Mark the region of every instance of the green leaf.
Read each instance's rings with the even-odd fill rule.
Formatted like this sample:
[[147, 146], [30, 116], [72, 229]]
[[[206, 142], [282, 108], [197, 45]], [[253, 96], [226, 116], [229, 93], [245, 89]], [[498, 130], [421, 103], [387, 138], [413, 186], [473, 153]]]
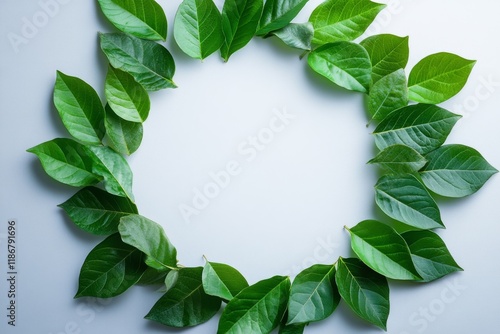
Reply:
[[288, 303], [288, 319], [287, 324], [304, 324], [325, 319], [332, 314], [340, 301], [340, 297], [335, 282], [335, 267], [330, 265], [320, 265], [318, 264], [308, 268], [299, 273], [293, 282]]
[[86, 297], [110, 298], [121, 294], [138, 282], [146, 268], [143, 262], [143, 254], [135, 248], [125, 244], [121, 240], [119, 234], [116, 233], [108, 237], [94, 248], [90, 252], [85, 260], [80, 272], [78, 292], [74, 298]]
[[176, 86], [172, 79], [175, 72], [175, 65], [174, 60], [168, 50], [164, 47], [156, 42], [144, 40], [128, 35], [121, 33], [110, 33], [108, 34], [100, 34], [100, 45], [102, 50], [113, 67], [129, 73], [147, 90], [154, 91], [166, 88], [175, 88]]
[[373, 164], [377, 164], [390, 173], [397, 174], [417, 172], [424, 167], [427, 162], [427, 160], [415, 150], [405, 145], [394, 145], [386, 148], [378, 154], [375, 158], [371, 159], [368, 163]]
[[284, 43], [290, 47], [302, 50], [306, 50], [308, 51], [312, 49], [312, 39], [314, 32], [314, 28], [310, 22], [302, 23], [301, 24], [291, 23], [279, 30], [271, 32], [272, 34], [281, 39]]
[[420, 180], [412, 174], [388, 175], [381, 177], [375, 186], [376, 196], [376, 202], [380, 209], [390, 217], [408, 225], [422, 229], [426, 229], [443, 228], [444, 226], [441, 220], [440, 212], [436, 203]]
[[368, 100], [368, 110], [373, 120], [382, 120], [393, 111], [408, 105], [408, 93], [406, 77], [403, 69], [400, 69], [382, 78], [373, 85], [370, 90]]
[[252, 38], [256, 32], [262, 12], [263, 6], [263, 0], [225, 0], [222, 12], [222, 27], [225, 38], [221, 50], [221, 56], [226, 62], [232, 54], [246, 45]]
[[353, 250], [364, 263], [372, 269], [382, 275], [388, 278], [400, 280], [422, 280], [412, 261], [410, 251], [404, 239], [392, 228], [384, 224], [374, 220], [365, 220], [349, 230], [351, 237], [351, 246]]
[[327, 0], [318, 6], [312, 13], [309, 20], [313, 25], [315, 31], [313, 41], [314, 44], [321, 45], [334, 42], [343, 41], [351, 41], [362, 35], [378, 14], [386, 5], [376, 3], [366, 0]]
[[297, 15], [309, 0], [267, 0], [265, 3], [262, 15], [259, 28], [256, 34], [260, 36], [266, 35], [271, 32], [283, 28], [289, 24]]
[[126, 198], [112, 195], [98, 188], [92, 187], [86, 187], [78, 192], [67, 201], [59, 205], [76, 225], [87, 232], [98, 235], [107, 235], [118, 232], [118, 226], [121, 217], [131, 214], [138, 213], [136, 205]]
[[122, 217], [118, 229], [123, 241], [128, 244], [137, 248], [147, 255], [146, 264], [151, 267], [160, 270], [177, 269], [177, 252], [175, 248], [171, 243], [160, 225], [140, 215], [129, 215]]
[[202, 282], [202, 267], [195, 268], [183, 268], [179, 270], [175, 285], [168, 290], [156, 303], [145, 318], [171, 327], [179, 327], [179, 328], [198, 325], [209, 320], [217, 313], [221, 306], [221, 299], [209, 295], [204, 292]]
[[444, 52], [431, 55], [423, 59], [414, 66], [409, 76], [409, 96], [412, 101], [431, 104], [437, 104], [445, 101], [457, 94], [464, 86], [476, 62], [477, 61], [465, 59], [453, 54]]
[[143, 135], [143, 126], [141, 123], [131, 122], [123, 119], [116, 115], [114, 111], [107, 104], [106, 109], [106, 113], [105, 124], [107, 135], [110, 141], [110, 146], [116, 151], [121, 154], [130, 155], [138, 149], [142, 141]]
[[167, 35], [167, 20], [164, 12], [161, 6], [153, 0], [98, 0], [103, 13], [115, 27], [124, 32], [135, 36], [139, 38], [154, 40], [165, 40]]
[[150, 267], [147, 267], [147, 268], [141, 277], [141, 279], [136, 283], [139, 285], [163, 285], [166, 277], [168, 273], [173, 272], [171, 271], [158, 270]]
[[367, 52], [360, 45], [348, 42], [337, 42], [324, 45], [311, 52], [308, 57], [308, 64], [312, 69], [336, 84], [347, 89], [362, 92], [367, 92], [370, 86], [371, 80], [371, 63]]
[[393, 145], [400, 144], [408, 146], [414, 149], [421, 154], [425, 154], [434, 150], [441, 146], [445, 141], [455, 124], [461, 117], [437, 106], [421, 104], [407, 106], [391, 113], [385, 118], [381, 122], [376, 128], [374, 132], [376, 146], [381, 150]]
[[263, 280], [244, 289], [229, 302], [222, 313], [219, 323], [218, 334], [235, 333], [246, 333], [250, 331], [257, 333], [269, 333], [278, 326], [285, 312], [290, 290], [290, 281], [288, 277], [276, 276], [269, 279]]
[[175, 40], [184, 53], [193, 58], [200, 59], [204, 59], [221, 47], [224, 41], [224, 34], [222, 30], [222, 22], [221, 15], [216, 6], [212, 0], [184, 0], [179, 6], [175, 16], [174, 27], [174, 36]]
[[455, 261], [451, 255], [442, 239], [437, 234], [430, 231], [410, 231], [402, 234], [410, 250], [413, 261], [417, 270], [424, 280], [426, 282], [432, 281], [457, 271], [462, 271], [462, 269]]
[[421, 172], [421, 176], [425, 186], [437, 194], [448, 197], [462, 197], [470, 195], [479, 190], [493, 174], [499, 172], [485, 160], [479, 152], [472, 148], [462, 145], [447, 145], [441, 147], [430, 153], [425, 157], [430, 161]]
[[[279, 328], [278, 334], [303, 334], [305, 329], [306, 324], [295, 324], [287, 325], [286, 326], [285, 321], [282, 321]], [[283, 319], [285, 320], [287, 319], [286, 315]]]
[[342, 298], [355, 313], [363, 319], [385, 330], [386, 330], [390, 307], [389, 294], [389, 288], [387, 280], [385, 277], [373, 271], [358, 259], [350, 258], [339, 258], [337, 270], [335, 277], [339, 292]]
[[36, 155], [39, 159], [45, 172], [54, 179], [60, 182], [71, 186], [78, 187], [93, 185], [101, 182], [101, 177], [93, 173], [93, 161], [89, 155], [88, 149], [83, 145], [71, 139], [61, 138], [57, 138], [50, 141], [45, 142], [27, 150], [27, 151]]
[[401, 37], [389, 34], [381, 34], [369, 37], [360, 43], [367, 51], [370, 57], [372, 64], [372, 77], [373, 83], [375, 83], [382, 78], [400, 69], [404, 69], [408, 63], [409, 55], [409, 37]]
[[94, 162], [92, 170], [94, 174], [102, 176], [104, 180], [104, 186], [107, 192], [111, 194], [124, 197], [128, 197], [134, 203], [134, 197], [132, 191], [132, 185], [133, 177], [132, 172], [127, 162], [124, 158], [109, 147], [101, 146], [89, 146], [90, 155]]
[[105, 132], [103, 122], [104, 109], [97, 93], [92, 87], [82, 80], [76, 77], [68, 76], [57, 70], [57, 77], [53, 97], [54, 103], [64, 125], [73, 137], [85, 143], [92, 144], [100, 144]]
[[204, 290], [207, 294], [221, 298], [227, 301], [229, 301], [243, 289], [248, 287], [248, 283], [241, 273], [231, 266], [224, 264], [206, 261], [202, 277]]

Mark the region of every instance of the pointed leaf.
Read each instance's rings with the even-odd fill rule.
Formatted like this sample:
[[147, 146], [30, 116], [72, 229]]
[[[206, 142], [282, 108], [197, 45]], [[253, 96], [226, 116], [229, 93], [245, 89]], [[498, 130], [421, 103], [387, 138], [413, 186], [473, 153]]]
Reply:
[[288, 25], [297, 15], [309, 0], [267, 0], [265, 3], [261, 19], [260, 20], [260, 26], [256, 34], [260, 36], [266, 35], [271, 32], [282, 28]]
[[427, 162], [427, 160], [415, 150], [407, 146], [401, 145], [394, 145], [388, 147], [379, 153], [375, 158], [371, 159], [368, 163], [373, 164], [377, 164], [390, 173], [395, 174], [400, 174], [417, 172], [424, 167]]
[[284, 43], [290, 47], [308, 51], [312, 49], [312, 38], [314, 34], [314, 28], [310, 22], [306, 22], [301, 24], [291, 23], [279, 30], [271, 32], [272, 34], [281, 39]]
[[404, 70], [400, 69], [384, 77], [375, 83], [370, 89], [368, 101], [368, 110], [373, 120], [382, 120], [393, 111], [399, 109], [408, 105], [408, 93], [406, 77]]
[[106, 113], [105, 124], [107, 135], [110, 141], [110, 145], [114, 150], [123, 155], [130, 155], [138, 149], [142, 141], [143, 135], [143, 125], [139, 123], [127, 121], [117, 116], [113, 110], [107, 104], [106, 109]]
[[248, 282], [239, 271], [229, 265], [207, 261], [203, 270], [203, 285], [204, 289], [207, 294], [221, 298], [227, 301], [229, 301], [243, 289], [248, 287]]

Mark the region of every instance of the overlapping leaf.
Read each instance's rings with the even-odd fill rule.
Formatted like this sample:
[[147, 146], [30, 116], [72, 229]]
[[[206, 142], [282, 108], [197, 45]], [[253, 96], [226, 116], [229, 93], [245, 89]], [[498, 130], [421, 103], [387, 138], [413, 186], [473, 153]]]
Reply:
[[248, 283], [244, 277], [234, 268], [229, 265], [207, 261], [204, 268], [202, 277], [204, 290], [207, 294], [221, 298], [227, 301], [229, 301], [243, 289], [248, 287]]
[[424, 167], [427, 161], [423, 156], [413, 149], [404, 145], [394, 145], [386, 148], [378, 154], [375, 158], [371, 159], [368, 163], [377, 164], [387, 171], [387, 172], [392, 174], [411, 173], [417, 172]]
[[262, 36], [285, 27], [292, 21], [309, 0], [266, 0], [264, 6], [262, 16], [260, 20], [259, 28], [256, 34]]
[[382, 78], [373, 85], [370, 90], [368, 100], [368, 111], [374, 120], [382, 120], [393, 111], [408, 105], [408, 91], [406, 77], [404, 70], [400, 69]]
[[109, 138], [111, 147], [117, 152], [126, 155], [130, 155], [138, 149], [142, 141], [143, 135], [143, 126], [141, 123], [131, 122], [123, 119], [116, 115], [114, 111], [107, 104], [106, 109], [105, 124], [107, 137]]
[[281, 39], [284, 43], [290, 47], [303, 50], [312, 50], [312, 40], [314, 33], [314, 28], [310, 22], [305, 23], [298, 24], [296, 23], [291, 23], [281, 29], [272, 32], [272, 34]]

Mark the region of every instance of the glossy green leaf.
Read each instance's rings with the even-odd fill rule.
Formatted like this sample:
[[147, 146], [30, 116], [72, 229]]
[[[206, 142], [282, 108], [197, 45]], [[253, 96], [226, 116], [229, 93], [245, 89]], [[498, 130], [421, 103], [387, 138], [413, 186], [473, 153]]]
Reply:
[[117, 196], [127, 197], [134, 203], [134, 197], [132, 191], [133, 176], [130, 167], [124, 158], [109, 147], [101, 146], [89, 146], [90, 155], [94, 162], [92, 170], [94, 174], [99, 175], [103, 178], [104, 184], [106, 191]]
[[297, 15], [309, 0], [267, 0], [265, 3], [261, 19], [259, 28], [256, 34], [260, 36], [266, 35], [271, 32], [283, 28], [289, 24]]
[[222, 27], [225, 38], [221, 50], [221, 56], [226, 62], [232, 54], [245, 46], [252, 38], [255, 34], [257, 30], [263, 7], [263, 0], [225, 0], [222, 12]]
[[438, 206], [421, 181], [414, 174], [402, 174], [398, 175], [386, 175], [379, 179], [375, 186], [376, 196], [376, 202], [380, 209], [390, 217], [408, 225], [422, 229], [426, 229], [443, 228], [444, 226], [441, 220], [440, 212]]
[[279, 30], [271, 32], [272, 34], [281, 39], [284, 43], [290, 47], [302, 50], [306, 50], [308, 51], [312, 49], [312, 38], [314, 34], [314, 28], [310, 22], [302, 23], [301, 24], [291, 23]]
[[[278, 334], [303, 334], [306, 326], [306, 324], [293, 324], [287, 325], [283, 320], [279, 328]], [[287, 316], [282, 319], [287, 320]]]
[[221, 298], [210, 296], [204, 292], [202, 282], [202, 267], [195, 268], [183, 268], [179, 270], [175, 285], [168, 290], [156, 303], [145, 318], [171, 327], [179, 327], [179, 328], [198, 325], [209, 320], [217, 313], [221, 306]]
[[461, 117], [437, 106], [433, 105], [418, 104], [412, 105], [396, 110], [383, 119], [374, 132], [376, 146], [381, 150], [393, 145], [400, 144], [408, 146], [414, 149], [421, 154], [425, 154], [434, 150], [441, 146], [445, 141], [455, 124]]
[[390, 307], [389, 294], [389, 286], [386, 278], [372, 270], [359, 260], [352, 258], [339, 258], [335, 279], [340, 294], [342, 298], [353, 311], [361, 318], [385, 330], [386, 330]]
[[140, 38], [154, 40], [165, 40], [167, 35], [167, 20], [164, 12], [161, 6], [155, 0], [98, 0], [103, 14], [109, 19], [112, 24], [120, 30]]
[[269, 279], [263, 280], [244, 289], [229, 302], [222, 313], [219, 323], [218, 334], [249, 333], [247, 332], [264, 333], [269, 333], [278, 326], [285, 312], [290, 290], [290, 281], [288, 277], [275, 276]]
[[413, 67], [409, 76], [409, 96], [411, 100], [422, 103], [437, 104], [445, 101], [457, 94], [464, 86], [476, 62], [473, 60], [468, 60], [453, 54], [444, 52], [431, 55], [423, 59]]
[[227, 301], [229, 301], [243, 289], [248, 287], [248, 282], [239, 271], [229, 265], [207, 261], [204, 267], [202, 277], [204, 290], [207, 294], [221, 298]]
[[28, 149], [28, 152], [35, 154], [39, 159], [45, 172], [54, 179], [60, 182], [71, 186], [78, 187], [93, 185], [99, 183], [102, 178], [93, 172], [93, 161], [87, 148], [83, 145], [71, 139], [62, 138], [58, 138], [38, 145], [32, 148]]
[[378, 154], [375, 158], [371, 159], [368, 163], [373, 164], [377, 164], [387, 171], [389, 173], [396, 174], [417, 172], [424, 167], [427, 161], [423, 156], [413, 149], [404, 145], [394, 145], [386, 148]]
[[367, 51], [370, 57], [372, 64], [372, 77], [373, 83], [390, 74], [400, 69], [404, 69], [408, 63], [409, 55], [409, 37], [401, 37], [389, 34], [379, 34], [367, 38], [360, 43]]
[[365, 220], [349, 230], [351, 237], [351, 246], [353, 250], [364, 263], [372, 269], [382, 275], [388, 278], [400, 280], [420, 280], [422, 279], [414, 266], [409, 249], [404, 239], [392, 228], [384, 224], [374, 220]]
[[159, 270], [149, 267], [147, 267], [147, 268], [141, 277], [141, 279], [136, 283], [139, 285], [163, 285], [165, 280], [166, 275], [172, 271], [169, 271]]
[[448, 197], [462, 197], [470, 195], [479, 190], [488, 180], [493, 175], [498, 172], [495, 168], [488, 163], [479, 152], [472, 148], [462, 145], [447, 145], [441, 147], [430, 153], [425, 157], [430, 161], [421, 172], [422, 179], [427, 188], [440, 195]]
[[362, 35], [378, 14], [386, 5], [375, 3], [368, 0], [327, 0], [318, 6], [312, 13], [309, 20], [313, 25], [315, 30], [314, 34], [313, 43], [320, 45], [340, 41], [351, 41]]
[[158, 270], [165, 270], [177, 268], [177, 252], [175, 248], [171, 243], [160, 225], [140, 215], [130, 215], [122, 217], [118, 229], [123, 241], [128, 244], [137, 248], [147, 255], [146, 263], [149, 266]]
[[308, 57], [308, 64], [312, 69], [336, 84], [347, 89], [362, 92], [367, 92], [370, 86], [371, 80], [371, 63], [368, 55], [365, 49], [357, 44], [346, 42], [338, 42], [324, 45], [311, 52]]
[[384, 77], [378, 81], [371, 87], [368, 98], [368, 111], [374, 120], [382, 120], [393, 111], [408, 105], [408, 93], [406, 77], [403, 69], [400, 69]]
[[57, 70], [57, 77], [53, 97], [54, 103], [62, 121], [66, 128], [73, 137], [85, 143], [92, 144], [100, 144], [105, 132], [103, 121], [104, 109], [97, 93], [92, 87], [82, 80], [76, 77], [68, 76]]
[[174, 60], [168, 50], [161, 45], [155, 42], [141, 39], [122, 33], [111, 33], [107, 34], [100, 34], [100, 45], [102, 50], [113, 67], [129, 73], [147, 90], [154, 91], [166, 88], [175, 88], [176, 86], [172, 79], [175, 72], [175, 65]]
[[116, 151], [124, 155], [130, 155], [138, 149], [142, 141], [143, 135], [143, 126], [141, 123], [131, 122], [123, 119], [116, 115], [114, 111], [107, 104], [106, 109], [105, 127], [107, 135], [110, 141], [110, 146]]
[[221, 47], [224, 41], [224, 34], [222, 30], [222, 22], [221, 15], [216, 6], [212, 0], [184, 0], [179, 6], [175, 16], [174, 27], [174, 36], [175, 40], [184, 53], [193, 58], [200, 59], [204, 59]]
[[288, 305], [288, 319], [287, 324], [301, 324], [322, 320], [326, 318], [332, 314], [340, 301], [340, 297], [335, 282], [335, 267], [330, 265], [320, 265], [318, 264], [308, 268], [299, 273], [294, 280], [292, 285]]
[[451, 255], [442, 239], [437, 234], [430, 231], [410, 231], [402, 234], [402, 235], [409, 247], [414, 264], [421, 277], [427, 282], [432, 281], [445, 276], [453, 272], [462, 271], [462, 269], [455, 261]]
[[59, 205], [76, 225], [87, 232], [98, 235], [106, 235], [118, 232], [118, 226], [121, 217], [131, 214], [135, 214], [138, 212], [135, 204], [131, 202], [128, 198], [112, 195], [96, 187], [86, 187], [78, 192], [65, 202]]
[[108, 237], [94, 248], [90, 252], [85, 260], [80, 272], [78, 292], [74, 298], [86, 297], [110, 298], [121, 294], [138, 282], [146, 268], [143, 261], [143, 254], [135, 248], [125, 244], [121, 240], [119, 234], [116, 233]]

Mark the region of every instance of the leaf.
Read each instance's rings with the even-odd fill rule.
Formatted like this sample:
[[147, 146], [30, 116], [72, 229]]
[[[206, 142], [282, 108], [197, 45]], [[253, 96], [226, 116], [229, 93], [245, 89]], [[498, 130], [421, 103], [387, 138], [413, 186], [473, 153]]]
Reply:
[[404, 239], [392, 228], [384, 224], [374, 220], [365, 220], [349, 230], [351, 237], [351, 246], [353, 250], [364, 263], [369, 267], [380, 274], [388, 278], [400, 280], [420, 280], [422, 279], [414, 266], [409, 249]]
[[285, 27], [294, 19], [304, 6], [307, 4], [308, 0], [267, 0], [265, 3], [258, 31], [257, 31], [256, 35], [261, 36], [267, 35], [269, 33]]
[[314, 28], [310, 22], [302, 23], [301, 24], [291, 23], [279, 30], [271, 32], [272, 34], [281, 39], [284, 43], [290, 47], [302, 50], [306, 50], [308, 51], [312, 49], [312, 39], [314, 32]]
[[369, 57], [365, 49], [357, 44], [346, 42], [338, 42], [324, 45], [311, 52], [308, 57], [308, 64], [314, 70], [336, 84], [347, 89], [362, 92], [367, 92], [369, 88], [371, 80], [371, 65]]
[[174, 286], [169, 289], [156, 303], [145, 318], [172, 327], [185, 327], [198, 325], [211, 319], [217, 313], [221, 306], [221, 299], [209, 295], [204, 292], [202, 284], [202, 267], [195, 268], [183, 268], [179, 270], [177, 280]]
[[80, 272], [79, 281], [79, 287], [75, 298], [86, 297], [110, 298], [121, 294], [138, 282], [146, 268], [143, 262], [143, 254], [135, 248], [125, 244], [120, 240], [120, 236], [116, 233], [108, 237], [94, 248], [90, 252], [85, 260]]
[[457, 94], [464, 86], [476, 62], [477, 61], [465, 59], [453, 54], [444, 52], [431, 55], [423, 59], [414, 66], [409, 76], [409, 94], [410, 100], [422, 103], [437, 104], [445, 101]]
[[315, 31], [313, 41], [314, 44], [321, 45], [334, 42], [343, 41], [351, 41], [362, 35], [378, 14], [386, 5], [376, 3], [366, 0], [327, 0], [318, 6], [312, 13], [309, 20], [313, 25]]
[[224, 34], [222, 30], [222, 22], [221, 15], [212, 0], [184, 0], [179, 6], [175, 16], [174, 27], [174, 36], [175, 40], [184, 53], [193, 58], [200, 59], [204, 59], [221, 47], [224, 41]]
[[166, 275], [172, 271], [169, 271], [159, 270], [149, 267], [147, 267], [147, 268], [141, 277], [141, 279], [136, 283], [139, 285], [163, 285], [165, 280]]
[[231, 266], [224, 264], [206, 261], [202, 277], [204, 290], [207, 294], [221, 298], [227, 301], [229, 301], [243, 289], [248, 287], [248, 283], [241, 273]]
[[57, 77], [53, 97], [54, 103], [64, 125], [71, 135], [76, 139], [89, 144], [100, 144], [104, 134], [104, 129], [103, 120], [104, 110], [102, 104], [98, 95], [92, 87], [82, 80], [76, 77], [67, 76], [61, 72], [57, 71]]
[[118, 226], [121, 217], [131, 214], [138, 213], [136, 205], [126, 198], [112, 195], [96, 187], [86, 187], [78, 192], [65, 202], [59, 205], [76, 225], [87, 232], [98, 235], [107, 235], [118, 232]]
[[88, 150], [85, 146], [71, 139], [61, 138], [57, 138], [50, 141], [45, 142], [27, 150], [27, 151], [36, 155], [39, 159], [45, 172], [51, 177], [57, 181], [71, 186], [78, 187], [93, 185], [101, 182], [101, 177], [93, 173], [93, 163]]
[[424, 167], [427, 162], [427, 160], [415, 150], [405, 145], [394, 145], [386, 148], [378, 154], [375, 158], [371, 159], [368, 163], [373, 164], [377, 164], [386, 170], [387, 172], [395, 174], [410, 173], [417, 172]]
[[408, 146], [414, 149], [421, 154], [425, 154], [434, 150], [441, 146], [445, 141], [455, 124], [461, 117], [437, 106], [421, 104], [412, 105], [396, 110], [383, 119], [374, 132], [376, 146], [381, 150], [393, 145], [400, 144]]
[[100, 33], [100, 45], [102, 50], [113, 67], [129, 73], [133, 76], [135, 80], [143, 86], [146, 90], [155, 91], [166, 88], [175, 88], [176, 86], [172, 79], [175, 72], [175, 65], [174, 60], [168, 50], [164, 47], [156, 42], [144, 40], [128, 35], [121, 33], [114, 33], [104, 34]]
[[286, 309], [290, 288], [290, 281], [288, 277], [274, 276], [272, 278], [260, 281], [244, 289], [229, 302], [222, 313], [219, 323], [218, 334], [255, 332], [256, 333], [269, 333], [278, 326], [283, 315]]
[[[305, 329], [306, 324], [296, 324], [286, 325], [283, 321], [280, 325], [279, 329], [278, 334], [303, 334]], [[286, 320], [286, 317], [283, 318]]]
[[161, 6], [153, 0], [98, 0], [101, 9], [103, 13], [115, 27], [124, 32], [139, 38], [154, 40], [165, 40], [167, 35], [167, 20], [164, 12]]
[[380, 209], [390, 217], [408, 225], [422, 229], [444, 228], [441, 218], [439, 209], [436, 203], [419, 179], [411, 174], [405, 174], [401, 175], [388, 175], [381, 177], [375, 186], [376, 196], [376, 202]]
[[148, 117], [150, 109], [150, 100], [147, 92], [131, 75], [127, 73], [109, 66], [105, 84], [105, 93], [107, 101], [112, 110], [120, 117], [125, 120], [132, 122], [144, 122]]
[[221, 56], [226, 62], [233, 53], [242, 48], [252, 39], [257, 30], [263, 7], [263, 0], [226, 0], [222, 10], [222, 29], [225, 37], [221, 49]]
[[160, 225], [140, 215], [129, 215], [122, 217], [118, 229], [123, 241], [128, 244], [140, 250], [147, 255], [146, 264], [151, 267], [160, 270], [177, 269], [177, 252], [175, 248], [171, 243]]
[[368, 110], [373, 120], [382, 120], [393, 111], [408, 105], [408, 93], [406, 77], [404, 70], [400, 69], [382, 78], [373, 85], [370, 90], [368, 100]]
[[335, 278], [341, 297], [356, 314], [363, 319], [385, 330], [386, 330], [390, 307], [389, 294], [389, 287], [386, 278], [373, 271], [358, 259], [350, 258], [339, 258]]
[[389, 34], [381, 34], [368, 37], [360, 43], [367, 51], [370, 57], [372, 65], [372, 79], [374, 83], [386, 76], [400, 69], [404, 69], [408, 63], [409, 55], [409, 37], [401, 37]]
[[444, 242], [437, 234], [430, 231], [410, 231], [402, 234], [402, 235], [409, 247], [413, 261], [418, 272], [423, 277], [425, 282], [429, 282], [445, 276], [453, 272], [462, 271], [462, 269], [455, 261], [449, 252]]
[[104, 186], [107, 192], [111, 194], [124, 197], [128, 197], [134, 203], [134, 197], [132, 191], [132, 187], [133, 177], [132, 172], [127, 162], [124, 158], [109, 147], [101, 146], [89, 146], [90, 155], [94, 162], [92, 170], [94, 174], [102, 176], [104, 180]]
[[340, 301], [340, 297], [335, 282], [335, 267], [330, 265], [314, 265], [300, 272], [293, 282], [288, 303], [288, 319], [287, 324], [304, 324], [325, 319], [332, 314]]
[[106, 109], [106, 113], [105, 124], [107, 135], [110, 141], [110, 146], [116, 151], [121, 154], [130, 155], [138, 149], [142, 141], [143, 135], [143, 126], [141, 123], [137, 123], [124, 120], [115, 114], [107, 104]]
[[447, 145], [441, 147], [430, 153], [425, 157], [430, 161], [421, 172], [422, 180], [427, 188], [440, 195], [448, 197], [462, 197], [470, 195], [479, 190], [493, 174], [499, 172], [485, 160], [479, 152], [472, 148], [462, 145]]

